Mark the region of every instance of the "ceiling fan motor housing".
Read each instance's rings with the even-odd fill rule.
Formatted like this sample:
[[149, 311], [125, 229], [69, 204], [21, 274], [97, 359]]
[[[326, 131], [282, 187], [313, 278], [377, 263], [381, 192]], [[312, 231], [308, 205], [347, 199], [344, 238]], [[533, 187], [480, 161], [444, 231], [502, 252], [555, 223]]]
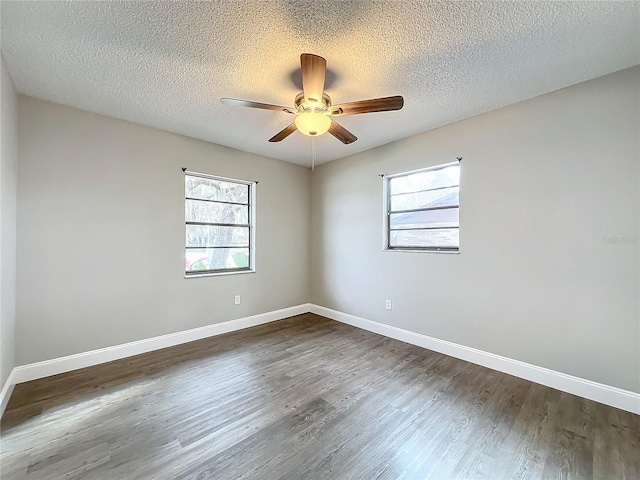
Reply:
[[322, 113], [327, 112], [331, 104], [331, 99], [327, 93], [323, 93], [321, 102], [317, 102], [312, 100], [305, 101], [304, 93], [300, 92], [295, 98], [294, 104], [298, 113], [313, 111]]

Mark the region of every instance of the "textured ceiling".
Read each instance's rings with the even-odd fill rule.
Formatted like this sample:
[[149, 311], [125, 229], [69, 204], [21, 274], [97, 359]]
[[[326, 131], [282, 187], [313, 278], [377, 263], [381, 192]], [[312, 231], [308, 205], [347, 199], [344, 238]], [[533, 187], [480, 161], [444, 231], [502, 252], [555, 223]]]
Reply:
[[305, 51], [326, 57], [329, 65], [327, 92], [335, 103], [400, 94], [406, 98], [402, 111], [343, 117], [338, 121], [360, 138], [353, 145], [344, 145], [328, 134], [317, 138], [317, 163], [329, 161], [640, 63], [640, 2], [536, 2], [318, 1], [232, 1], [203, 2], [2, 2], [2, 51], [10, 72], [20, 93], [174, 132], [239, 149], [309, 166], [312, 140], [297, 132], [278, 144], [266, 142], [293, 119], [285, 113], [224, 106], [218, 100], [224, 96], [291, 106], [299, 90], [299, 55]]

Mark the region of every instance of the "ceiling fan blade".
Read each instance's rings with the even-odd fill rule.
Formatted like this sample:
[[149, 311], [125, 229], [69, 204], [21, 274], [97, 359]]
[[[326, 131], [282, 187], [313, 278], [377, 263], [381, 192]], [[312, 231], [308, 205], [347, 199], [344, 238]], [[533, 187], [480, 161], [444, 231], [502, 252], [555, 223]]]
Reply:
[[269, 110], [282, 111], [288, 113], [295, 113], [294, 109], [287, 107], [244, 100], [229, 98], [221, 98], [220, 102], [225, 105], [246, 107]]
[[312, 101], [321, 102], [323, 97], [326, 68], [326, 60], [322, 57], [316, 55], [304, 53], [300, 56], [301, 64], [302, 80], [304, 96], [307, 101]]
[[333, 116], [340, 116], [367, 113], [387, 111], [398, 110], [402, 108], [404, 104], [404, 100], [402, 96], [393, 96], [389, 97], [386, 97], [359, 101], [329, 106], [329, 114]]
[[357, 139], [357, 137], [333, 120], [328, 132], [332, 135], [346, 145], [355, 142]]
[[297, 130], [295, 123], [292, 123], [279, 132], [270, 139], [269, 138], [269, 142], [279, 142], [281, 141]]

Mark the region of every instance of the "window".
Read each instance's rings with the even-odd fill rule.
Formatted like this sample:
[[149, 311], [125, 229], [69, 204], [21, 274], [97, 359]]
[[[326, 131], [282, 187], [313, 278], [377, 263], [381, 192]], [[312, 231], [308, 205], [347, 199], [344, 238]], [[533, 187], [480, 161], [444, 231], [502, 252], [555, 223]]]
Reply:
[[185, 171], [185, 273], [186, 277], [241, 272], [249, 272], [254, 270], [255, 219], [255, 197], [256, 183], [217, 177]]
[[393, 175], [385, 177], [385, 201], [386, 205], [385, 250], [407, 250], [459, 252], [459, 193], [460, 163], [456, 162], [426, 169]]

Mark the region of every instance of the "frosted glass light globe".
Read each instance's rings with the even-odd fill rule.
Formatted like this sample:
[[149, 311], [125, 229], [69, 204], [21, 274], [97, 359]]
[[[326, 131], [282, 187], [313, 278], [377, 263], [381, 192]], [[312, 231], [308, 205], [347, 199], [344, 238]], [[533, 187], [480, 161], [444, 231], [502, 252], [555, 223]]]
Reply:
[[332, 123], [330, 117], [322, 113], [310, 111], [312, 112], [305, 112], [298, 115], [295, 120], [295, 124], [298, 130], [302, 133], [309, 136], [317, 136], [326, 133], [329, 129]]

